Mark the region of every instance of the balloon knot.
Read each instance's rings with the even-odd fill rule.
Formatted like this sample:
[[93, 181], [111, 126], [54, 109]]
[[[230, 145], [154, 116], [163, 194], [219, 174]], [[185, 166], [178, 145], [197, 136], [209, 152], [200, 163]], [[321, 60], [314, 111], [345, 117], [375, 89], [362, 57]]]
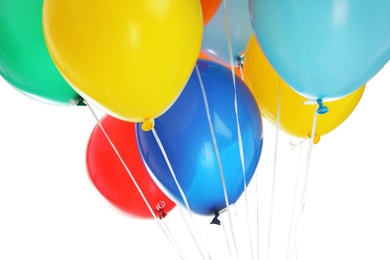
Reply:
[[167, 215], [168, 214], [164, 212], [161, 210], [157, 211], [159, 212], [159, 214], [158, 218], [161, 219], [165, 218]]
[[317, 102], [319, 106], [318, 110], [317, 108], [317, 113], [320, 114], [325, 114], [329, 111], [328, 107], [323, 104], [321, 99], [318, 99]]
[[242, 52], [244, 51], [240, 52], [237, 58], [238, 67], [241, 68], [243, 68], [244, 64], [244, 52]]
[[84, 106], [88, 105], [86, 104], [84, 99], [81, 96], [77, 99], [71, 99], [69, 102], [69, 104], [73, 106], [73, 105], [80, 106]]
[[219, 217], [219, 213], [217, 212], [214, 217], [210, 223], [210, 224], [214, 224], [219, 225], [221, 224], [221, 221], [217, 218]]
[[167, 212], [166, 214], [163, 210], [164, 209], [166, 204], [165, 203], [164, 201], [161, 201], [156, 204], [156, 208], [159, 213], [159, 219], [162, 219], [166, 217], [167, 216]]
[[154, 127], [154, 123], [155, 124], [153, 119], [148, 119], [143, 122], [142, 123], [141, 127], [143, 131], [149, 131]]

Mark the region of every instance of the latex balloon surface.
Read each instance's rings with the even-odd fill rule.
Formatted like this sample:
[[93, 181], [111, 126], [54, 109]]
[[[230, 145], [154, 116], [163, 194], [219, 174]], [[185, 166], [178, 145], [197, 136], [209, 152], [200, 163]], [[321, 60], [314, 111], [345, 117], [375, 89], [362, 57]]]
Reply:
[[221, 3], [221, 0], [200, 0], [202, 8], [203, 16], [203, 21], [204, 25], [206, 25], [214, 15]]
[[[252, 36], [249, 41], [245, 52], [244, 67], [243, 69], [245, 81], [250, 88], [257, 101], [263, 116], [271, 122], [276, 125], [278, 108], [278, 96], [280, 92], [280, 117], [279, 125], [281, 130], [293, 136], [301, 138], [306, 138], [311, 136], [315, 107], [314, 105], [303, 104], [308, 99], [298, 94], [284, 82], [272, 67], [261, 50], [254, 36]], [[325, 103], [329, 110], [326, 114], [318, 115], [317, 118], [314, 143], [318, 142], [320, 137], [332, 131], [348, 118], [358, 104], [364, 92], [365, 84], [356, 91], [343, 98]]]
[[226, 30], [226, 26], [228, 26], [229, 30], [231, 49], [233, 58], [234, 66], [238, 66], [237, 62], [237, 58], [239, 58], [241, 52], [245, 50], [246, 45], [252, 32], [251, 22], [250, 22], [248, 6], [248, 1], [236, 0], [226, 0], [226, 18], [225, 15], [225, 11], [224, 4], [222, 3], [210, 22], [204, 27], [201, 52], [207, 56], [212, 60], [220, 63], [226, 66], [231, 66], [229, 50], [228, 37]]
[[43, 0], [5, 0], [1, 1], [0, 22], [0, 75], [14, 88], [33, 99], [38, 100], [44, 103], [63, 106], [81, 102], [83, 98], [79, 96], [65, 80], [62, 76], [52, 61], [45, 43], [42, 26], [42, 10]]
[[306, 97], [316, 99], [330, 99], [343, 97], [353, 92], [369, 81], [388, 61], [390, 57], [390, 0], [362, 0], [350, 1], [344, 0], [322, 1], [294, 0], [249, 0], [252, 26], [255, 34], [267, 59], [281, 77], [296, 91]]
[[[106, 200], [123, 212], [135, 217], [147, 219], [153, 219], [152, 214], [133, 181], [99, 125], [96, 125], [92, 132], [87, 146], [86, 157], [87, 170], [90, 178], [94, 186]], [[144, 165], [137, 146], [135, 131], [135, 124], [131, 122], [126, 122], [107, 115], [101, 119], [100, 123], [119, 153], [121, 157], [137, 183], [156, 217], [164, 217], [177, 205], [169, 199], [159, 188], [151, 178], [148, 173]]]
[[99, 106], [102, 110], [115, 117], [126, 121], [139, 122], [158, 117], [168, 109], [180, 94], [191, 74], [200, 50], [203, 28], [202, 10], [199, 0], [163, 0], [129, 1], [114, 0], [110, 1], [46, 0], [43, 7], [43, 25], [47, 44], [55, 63], [64, 76], [83, 97]]
[[[236, 66], [235, 65], [234, 70], [235, 76], [240, 77], [242, 80], [242, 67]], [[214, 61], [213, 59], [207, 56], [201, 52], [199, 55], [199, 59], [203, 59], [207, 60]], [[223, 64], [221, 64], [228, 68], [230, 70], [231, 70], [231, 66], [226, 65], [226, 66]]]
[[[261, 115], [253, 95], [243, 81], [236, 76], [238, 116], [241, 131], [245, 169], [245, 179], [241, 163], [238, 136], [238, 132], [234, 104], [234, 88], [230, 70], [218, 63], [206, 60], [199, 60], [197, 64], [204, 87], [207, 103], [205, 103], [199, 78], [195, 70], [179, 98], [169, 110], [160, 117], [155, 120], [155, 127], [152, 131], [144, 132], [139, 123], [137, 129], [137, 138], [142, 156], [152, 176], [162, 190], [166, 191], [174, 201], [185, 207], [185, 199], [187, 200], [191, 211], [198, 214], [207, 215], [212, 215], [225, 209], [226, 205], [222, 180], [218, 162], [218, 157], [214, 145], [206, 110], [206, 104], [208, 104], [211, 124], [215, 135], [222, 167], [229, 204], [236, 202], [244, 191], [244, 185], [249, 183], [256, 169], [261, 153], [263, 140]], [[160, 141], [174, 172], [179, 184], [185, 195], [184, 200], [156, 140]]]

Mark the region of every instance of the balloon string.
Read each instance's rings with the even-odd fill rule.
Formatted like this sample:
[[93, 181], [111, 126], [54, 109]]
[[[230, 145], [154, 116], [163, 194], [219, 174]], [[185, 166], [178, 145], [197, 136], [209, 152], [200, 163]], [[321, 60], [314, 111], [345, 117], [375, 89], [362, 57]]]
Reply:
[[267, 259], [269, 259], [270, 246], [271, 242], [271, 237], [273, 221], [274, 202], [275, 190], [276, 169], [277, 163], [278, 146], [279, 134], [280, 114], [280, 103], [281, 96], [280, 98], [281, 93], [280, 88], [280, 82], [281, 80], [279, 76], [277, 103], [278, 101], [277, 112], [276, 124], [275, 141], [274, 162], [274, 166], [273, 164], [274, 169], [272, 179], [271, 201], [270, 208], [269, 218], [268, 233], [268, 242]]
[[226, 229], [224, 223], [223, 219], [221, 222], [221, 226], [222, 225], [225, 237], [226, 244], [227, 244], [231, 259], [233, 259], [233, 258], [232, 255], [233, 257], [232, 250], [230, 244], [228, 240], [228, 237]]
[[[251, 249], [251, 253], [252, 259], [254, 259], [253, 244], [249, 216], [249, 210], [247, 190], [246, 172], [245, 167], [245, 162], [243, 148], [241, 130], [238, 114], [237, 89], [236, 83], [235, 66], [233, 57], [233, 53], [231, 40], [228, 20], [227, 11], [227, 5], [226, 0], [223, 1], [224, 7], [224, 16], [227, 39], [229, 53], [229, 57], [232, 76], [234, 89], [234, 103], [236, 120], [239, 150], [240, 157], [242, 169], [244, 184], [244, 193], [246, 210], [247, 222], [247, 226], [249, 237]], [[239, 57], [236, 58], [239, 60]]]
[[300, 164], [302, 153], [302, 146], [303, 142], [307, 139], [303, 139], [302, 141], [297, 144], [291, 144], [293, 145], [293, 149], [297, 146], [299, 146], [299, 152], [297, 168], [297, 172], [295, 181], [294, 196], [292, 208], [291, 218], [290, 221], [288, 239], [286, 256], [286, 260], [289, 260], [290, 258], [292, 247], [292, 240], [293, 236], [295, 239], [295, 234], [293, 234], [293, 229], [295, 216], [296, 212], [295, 211], [298, 198], [297, 197], [298, 184], [300, 169]]
[[[195, 227], [199, 235], [199, 232], [196, 226], [191, 210], [187, 199], [185, 194], [180, 185], [173, 170], [172, 166], [169, 160], [163, 145], [155, 129], [156, 128], [151, 128], [152, 132], [156, 141], [157, 142], [160, 149], [166, 162], [172, 176], [183, 199], [193, 224]], [[197, 246], [199, 251], [201, 252], [204, 259], [206, 259], [204, 253], [201, 249], [200, 245], [199, 245], [197, 240], [189, 224], [186, 219], [185, 217], [184, 220], [187, 226], [188, 227], [193, 239]], [[211, 259], [211, 257], [207, 251], [207, 253], [209, 258]]]
[[315, 108], [313, 121], [312, 128], [309, 145], [307, 153], [306, 164], [305, 174], [304, 181], [304, 185], [301, 194], [300, 210], [296, 220], [295, 227], [295, 235], [301, 216], [302, 216], [305, 205], [307, 192], [308, 184], [308, 180], [309, 176], [311, 159], [314, 141], [314, 138], [317, 120], [317, 116], [319, 112], [320, 105], [318, 102]]
[[[166, 223], [163, 217], [161, 220], [161, 221], [164, 225], [164, 226], [167, 231], [167, 233], [171, 236], [169, 237], [173, 237], [172, 232], [171, 233], [170, 229]], [[182, 253], [176, 242], [175, 243], [175, 244], [177, 248], [178, 252], [180, 252], [181, 256], [182, 254]], [[182, 211], [181, 207], [180, 206], [178, 207], [180, 211]], [[183, 260], [186, 259], [182, 257]]]
[[[256, 236], [257, 254], [257, 259], [260, 259], [260, 245], [259, 247], [260, 241], [260, 211], [259, 213], [260, 205], [260, 200], [258, 199], [256, 201], [256, 225], [257, 229]], [[256, 177], [256, 182], [255, 190], [256, 198], [260, 198], [259, 197], [259, 186], [258, 182], [259, 182], [258, 174], [256, 174], [255, 179]]]
[[234, 245], [236, 250], [237, 258], [238, 260], [238, 255], [237, 244], [233, 227], [229, 201], [226, 186], [223, 169], [218, 146], [216, 139], [214, 128], [212, 124], [211, 119], [207, 97], [202, 79], [197, 65], [195, 65], [195, 67], [200, 85], [205, 106], [206, 113], [212, 138], [213, 144], [215, 151], [217, 159], [220, 175], [223, 189], [226, 206], [228, 212], [229, 220], [231, 228], [231, 232], [233, 237]]
[[105, 136], [114, 151], [124, 167], [126, 171], [130, 177], [139, 193], [144, 201], [154, 219], [155, 219], [161, 229], [171, 243], [172, 245], [177, 251], [181, 259], [185, 259], [176, 242], [172, 236], [171, 237], [165, 228], [164, 230], [164, 228], [154, 212], [141, 189], [135, 179], [130, 170], [127, 166], [116, 147], [109, 137], [99, 119], [93, 109], [85, 99], [84, 102], [87, 106], [96, 120], [99, 127]]

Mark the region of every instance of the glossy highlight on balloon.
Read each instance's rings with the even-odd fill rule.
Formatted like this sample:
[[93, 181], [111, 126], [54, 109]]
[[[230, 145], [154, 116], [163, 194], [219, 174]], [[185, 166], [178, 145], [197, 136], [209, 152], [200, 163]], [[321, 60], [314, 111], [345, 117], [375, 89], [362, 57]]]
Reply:
[[[248, 43], [245, 53], [243, 73], [245, 81], [252, 92], [256, 99], [263, 117], [275, 125], [277, 124], [278, 102], [278, 96], [280, 93], [280, 111], [279, 126], [282, 131], [298, 138], [310, 138], [312, 129], [315, 105], [305, 104], [308, 99], [295, 92], [287, 83], [283, 81], [268, 61], [257, 42], [256, 38], [252, 35]], [[365, 90], [365, 84], [358, 89], [344, 98], [323, 103], [330, 109], [327, 113], [317, 116], [314, 143], [318, 143], [322, 136], [334, 130], [348, 118], [357, 106]]]
[[158, 117], [170, 107], [180, 94], [189, 78], [198, 56], [200, 49], [203, 30], [203, 21], [200, 0], [155, 0], [143, 1], [99, 0], [95, 1], [63, 0], [45, 0], [43, 8], [43, 25], [46, 42], [55, 64], [74, 89], [86, 99], [108, 114], [124, 121], [141, 122]]
[[[203, 215], [213, 215], [225, 209], [226, 205], [218, 159], [214, 146], [199, 78], [195, 69], [181, 95], [171, 108], [161, 116], [155, 119], [154, 130], [158, 138], [154, 135], [153, 131], [142, 131], [141, 124], [137, 124], [137, 139], [141, 155], [152, 177], [171, 199], [182, 206], [187, 207], [158, 144], [158, 140], [160, 140], [177, 179], [192, 212]], [[243, 173], [239, 149], [238, 132], [234, 104], [234, 89], [231, 71], [223, 65], [212, 61], [199, 59], [197, 64], [207, 98], [211, 123], [214, 130], [223, 170], [223, 175], [226, 182], [226, 188], [230, 204], [235, 203], [244, 191], [245, 183], [249, 184], [254, 174], [260, 158], [263, 143], [262, 120], [256, 101], [249, 89], [242, 80], [236, 76], [238, 115], [242, 139], [245, 167], [245, 178]]]
[[21, 93], [37, 101], [51, 105], [62, 106], [68, 106], [74, 104], [82, 104], [83, 98], [76, 92], [71, 87], [62, 76], [56, 67], [51, 58], [45, 43], [42, 25], [42, 10], [43, 0], [5, 0], [1, 3], [0, 26], [0, 74], [10, 85]]
[[[86, 162], [88, 174], [93, 185], [106, 200], [117, 209], [126, 214], [133, 217], [145, 219], [152, 219], [153, 215], [147, 206], [136, 186], [130, 177], [125, 167], [109, 142], [100, 126], [97, 124], [92, 132], [87, 146], [86, 155]], [[164, 218], [176, 205], [158, 187], [149, 175], [144, 165], [138, 149], [135, 132], [135, 123], [123, 121], [107, 115], [100, 120], [101, 125], [116, 148], [141, 190], [157, 218]]]
[[311, 99], [332, 99], [344, 97], [358, 89], [380, 71], [390, 58], [390, 0], [363, 0], [349, 1], [341, 0], [325, 1], [283, 0], [249, 0], [249, 7], [252, 26], [256, 37], [265, 55], [272, 66], [288, 85], [301, 95]]

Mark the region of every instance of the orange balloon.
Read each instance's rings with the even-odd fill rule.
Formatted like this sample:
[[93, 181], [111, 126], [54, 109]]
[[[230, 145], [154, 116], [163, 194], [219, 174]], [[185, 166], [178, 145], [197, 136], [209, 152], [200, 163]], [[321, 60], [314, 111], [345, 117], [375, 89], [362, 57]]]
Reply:
[[209, 22], [214, 15], [221, 3], [221, 0], [200, 0], [202, 8], [203, 16], [203, 20], [204, 26]]

